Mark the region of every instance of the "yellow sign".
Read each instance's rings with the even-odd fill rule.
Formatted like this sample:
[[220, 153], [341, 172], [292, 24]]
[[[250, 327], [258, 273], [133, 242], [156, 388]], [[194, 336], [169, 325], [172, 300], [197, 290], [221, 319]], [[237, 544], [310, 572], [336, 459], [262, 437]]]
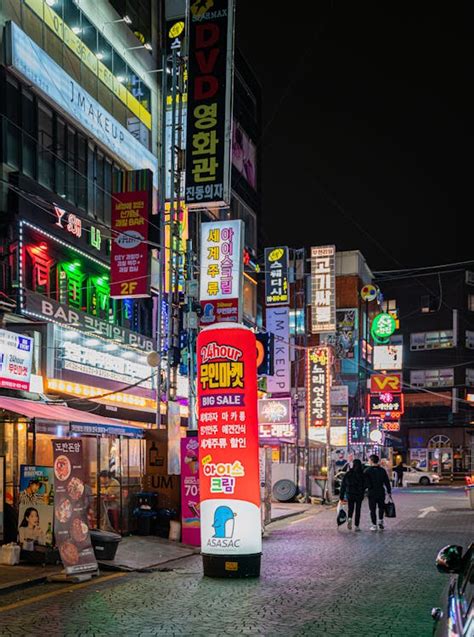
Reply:
[[148, 129], [151, 129], [151, 114], [111, 72], [69, 27], [53, 9], [43, 0], [25, 0], [25, 2], [34, 12], [56, 35], [61, 40], [68, 46], [87, 68], [99, 78], [127, 107]]
[[[69, 394], [79, 396], [93, 400], [97, 397], [107, 393], [106, 389], [86, 385], [74, 382], [50, 378], [46, 378], [47, 389]], [[117, 392], [101, 398], [97, 398], [97, 402], [102, 402], [130, 408], [137, 408], [147, 411], [156, 411], [157, 405], [156, 401], [151, 399], [123, 392]]]
[[171, 38], [175, 38], [180, 36], [183, 31], [185, 27], [185, 25], [184, 21], [179, 21], [173, 25], [169, 31], [169, 37]]

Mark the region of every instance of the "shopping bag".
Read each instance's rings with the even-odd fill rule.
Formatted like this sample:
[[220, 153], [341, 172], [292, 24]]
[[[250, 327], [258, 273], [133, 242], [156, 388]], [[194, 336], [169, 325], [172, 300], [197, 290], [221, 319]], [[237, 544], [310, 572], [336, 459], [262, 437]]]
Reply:
[[337, 507], [337, 514], [336, 519], [338, 527], [339, 526], [343, 524], [347, 521], [347, 514], [345, 506], [343, 502], [339, 501]]
[[395, 518], [396, 516], [396, 510], [395, 505], [391, 497], [389, 495], [389, 499], [384, 505], [385, 516], [388, 518]]

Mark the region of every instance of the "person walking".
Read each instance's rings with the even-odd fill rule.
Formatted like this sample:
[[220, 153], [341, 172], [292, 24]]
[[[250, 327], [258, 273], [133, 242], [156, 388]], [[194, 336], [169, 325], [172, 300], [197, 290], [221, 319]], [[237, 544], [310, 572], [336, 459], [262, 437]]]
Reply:
[[[384, 526], [383, 521], [384, 517], [385, 491], [391, 496], [391, 485], [386, 471], [379, 465], [379, 458], [375, 453], [369, 456], [370, 465], [364, 472], [366, 486], [368, 490], [369, 507], [372, 524], [370, 528], [371, 531], [384, 530]], [[378, 510], [378, 516], [379, 520], [377, 526], [377, 508]]]
[[348, 509], [348, 517], [347, 526], [350, 531], [352, 528], [352, 520], [355, 509], [355, 531], [360, 531], [360, 526], [361, 508], [365, 490], [365, 481], [362, 463], [359, 459], [354, 459], [352, 467], [345, 474], [342, 480], [340, 491], [340, 500], [343, 501], [347, 493]]
[[393, 470], [395, 473], [397, 477], [396, 484], [397, 487], [403, 487], [403, 473], [405, 469], [403, 463], [403, 461], [400, 461], [394, 468]]

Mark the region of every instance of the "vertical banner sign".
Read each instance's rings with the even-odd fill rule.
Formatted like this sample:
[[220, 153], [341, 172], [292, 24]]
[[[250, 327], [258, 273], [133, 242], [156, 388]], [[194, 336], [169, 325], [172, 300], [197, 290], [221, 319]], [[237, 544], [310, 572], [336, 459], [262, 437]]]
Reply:
[[200, 301], [203, 308], [203, 314], [200, 321], [203, 326], [221, 322], [241, 322], [242, 312], [243, 249], [243, 223], [240, 219], [230, 221], [206, 222], [201, 224], [200, 275]]
[[289, 394], [291, 390], [290, 375], [289, 329], [289, 309], [285, 307], [279, 308], [268, 308], [266, 311], [266, 331], [274, 335], [274, 362], [273, 375], [267, 377], [267, 391], [272, 394]]
[[5, 497], [5, 456], [0, 456], [0, 541], [4, 541], [4, 519]]
[[181, 438], [180, 431], [180, 407], [179, 402], [169, 401], [168, 408], [168, 475], [180, 475], [180, 442]]
[[187, 437], [181, 439], [181, 508], [182, 530], [182, 543], [194, 546], [200, 546], [200, 505], [199, 482], [199, 470], [198, 455], [199, 443], [197, 437]]
[[33, 339], [29, 337], [5, 330], [0, 329], [0, 387], [23, 390], [29, 391], [30, 385], [30, 381], [33, 350]]
[[199, 0], [190, 0], [188, 76], [188, 98], [186, 140], [186, 204], [190, 207], [217, 206], [229, 205], [230, 199], [231, 138], [232, 118], [232, 84], [234, 24], [234, 0], [210, 0], [204, 3]]
[[318, 333], [332, 332], [336, 331], [335, 278], [335, 255], [336, 251], [335, 246], [311, 247], [311, 330], [313, 334]]
[[288, 247], [278, 247], [276, 248], [265, 248], [265, 298], [267, 306], [289, 305], [289, 299], [288, 260]]
[[235, 324], [204, 328], [197, 338], [199, 434], [199, 460], [201, 503], [201, 543], [205, 576], [258, 576], [260, 571], [260, 557], [262, 548], [261, 531], [257, 405], [256, 340], [250, 329]]
[[328, 427], [330, 415], [330, 388], [331, 384], [330, 371], [330, 350], [326, 347], [316, 347], [307, 351], [306, 372], [307, 377], [306, 382], [307, 409], [309, 433], [309, 440], [315, 440], [318, 438], [314, 434], [314, 429]]
[[149, 259], [148, 232], [150, 196], [146, 190], [137, 192], [115, 192], [112, 198], [112, 211], [111, 228], [112, 232], [111, 267], [111, 298], [135, 298], [146, 297], [150, 295]]
[[73, 574], [97, 570], [97, 563], [92, 546], [87, 521], [87, 508], [85, 494], [85, 471], [83, 463], [83, 456], [82, 439], [56, 439], [52, 441], [53, 446], [54, 470], [54, 499], [55, 513], [54, 534], [66, 574]]
[[20, 465], [20, 474], [18, 532], [19, 541], [21, 545], [26, 541], [31, 540], [40, 545], [49, 546], [53, 544], [54, 509], [54, 487], [53, 468], [40, 466]]

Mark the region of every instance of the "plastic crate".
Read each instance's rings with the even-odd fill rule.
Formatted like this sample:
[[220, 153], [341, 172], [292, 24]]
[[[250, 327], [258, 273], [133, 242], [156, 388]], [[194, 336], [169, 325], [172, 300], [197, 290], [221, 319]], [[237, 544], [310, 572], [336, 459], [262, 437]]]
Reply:
[[7, 565], [14, 565], [19, 564], [20, 560], [20, 546], [14, 543], [2, 545], [0, 553], [0, 560], [2, 564]]

